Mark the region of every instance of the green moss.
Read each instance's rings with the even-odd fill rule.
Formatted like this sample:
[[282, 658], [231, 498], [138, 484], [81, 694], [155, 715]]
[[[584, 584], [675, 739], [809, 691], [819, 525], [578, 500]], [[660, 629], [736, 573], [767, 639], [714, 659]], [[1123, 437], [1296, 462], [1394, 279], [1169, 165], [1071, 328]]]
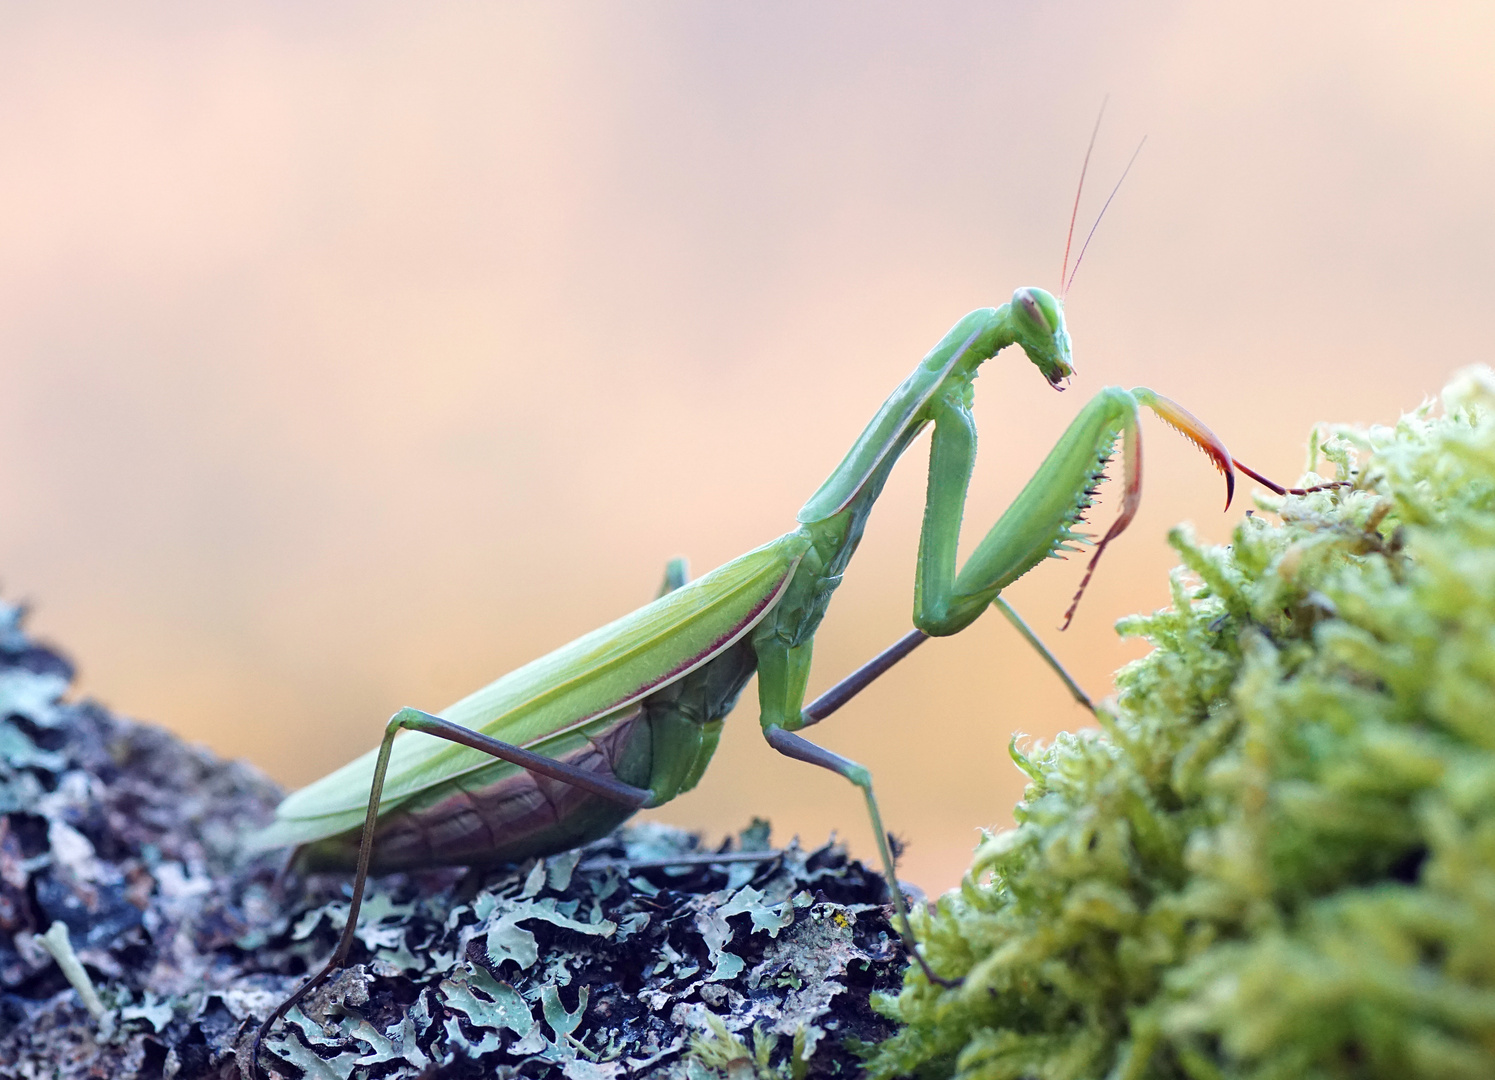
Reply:
[[1443, 416], [1426, 406], [1394, 427], [1336, 431], [1320, 452], [1354, 487], [1273, 502], [1281, 523], [1249, 516], [1226, 548], [1201, 547], [1184, 528], [1169, 537], [1185, 564], [1172, 575], [1173, 608], [1120, 623], [1121, 633], [1147, 637], [1155, 651], [1122, 670], [1099, 732], [1079, 731], [1015, 759], [1031, 778], [1011, 831], [985, 839], [961, 888], [946, 895], [918, 931], [935, 970], [965, 979], [957, 989], [933, 988], [915, 968], [888, 1009], [909, 1026], [877, 1050], [870, 1073], [995, 1078], [1495, 1078], [1495, 376], [1468, 371], [1445, 392]]

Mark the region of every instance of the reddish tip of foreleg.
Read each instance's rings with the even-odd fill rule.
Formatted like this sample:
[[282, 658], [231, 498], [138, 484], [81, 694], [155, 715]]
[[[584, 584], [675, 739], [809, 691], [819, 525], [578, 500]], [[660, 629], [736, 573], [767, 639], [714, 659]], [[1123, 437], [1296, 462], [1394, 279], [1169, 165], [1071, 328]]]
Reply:
[[1294, 488], [1286, 487], [1275, 482], [1236, 459], [1234, 463], [1239, 470], [1278, 495], [1303, 495], [1343, 487], [1353, 487], [1352, 483], [1348, 481], [1332, 481], [1308, 487]]

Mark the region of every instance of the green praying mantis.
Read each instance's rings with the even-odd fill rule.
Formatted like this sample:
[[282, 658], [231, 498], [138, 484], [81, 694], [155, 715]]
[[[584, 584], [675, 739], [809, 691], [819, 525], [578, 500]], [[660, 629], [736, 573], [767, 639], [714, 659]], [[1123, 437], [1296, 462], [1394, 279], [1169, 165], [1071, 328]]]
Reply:
[[[944, 983], [916, 947], [868, 769], [799, 734], [829, 715], [930, 636], [957, 634], [993, 605], [1005, 612], [1088, 707], [1090, 702], [1000, 596], [1002, 590], [1041, 563], [1087, 540], [1077, 529], [1119, 441], [1124, 461], [1120, 514], [1098, 543], [1065, 621], [1066, 626], [1103, 551], [1132, 521], [1141, 499], [1140, 411], [1147, 407], [1203, 450], [1225, 477], [1229, 507], [1237, 468], [1280, 493], [1286, 490], [1235, 461], [1214, 433], [1179, 405], [1147, 389], [1105, 388], [1086, 404], [1019, 495], [957, 570], [957, 549], [976, 448], [972, 385], [982, 363], [1015, 344], [1057, 390], [1074, 372], [1062, 301], [1041, 288], [1023, 287], [1006, 304], [975, 310], [957, 322], [880, 407], [845, 457], [799, 511], [794, 529], [692, 581], [675, 562], [657, 600], [499, 678], [437, 714], [406, 707], [390, 717], [378, 748], [285, 799], [255, 847], [295, 846], [301, 869], [355, 871], [346, 927], [331, 960], [267, 1018], [254, 1039], [254, 1057], [267, 1030], [349, 957], [368, 875], [443, 865], [492, 865], [564, 851], [606, 835], [638, 809], [661, 805], [697, 785], [717, 745], [722, 723], [753, 673], [757, 673], [760, 720], [765, 739], [779, 754], [838, 773], [862, 791], [901, 936], [929, 980]], [[806, 707], [815, 634], [893, 467], [917, 436], [932, 424], [928, 484], [915, 574], [913, 631]]]
[[[1139, 412], [1146, 406], [1206, 452], [1226, 478], [1228, 508], [1236, 464], [1219, 439], [1181, 406], [1147, 389], [1106, 388], [1085, 405], [1026, 486], [957, 571], [957, 543], [976, 447], [971, 384], [983, 362], [1015, 343], [1055, 388], [1073, 373], [1070, 339], [1059, 300], [1040, 288], [1020, 288], [1008, 303], [964, 316], [887, 399], [842, 461], [798, 513], [795, 529], [687, 583], [678, 562], [659, 599], [498, 679], [437, 714], [406, 707], [389, 718], [380, 747], [287, 798], [255, 846], [296, 845], [301, 868], [356, 872], [344, 936], [328, 964], [267, 1020], [261, 1035], [349, 955], [367, 875], [441, 865], [492, 865], [562, 851], [604, 836], [640, 808], [657, 806], [696, 786], [713, 754], [724, 719], [756, 671], [763, 737], [780, 754], [839, 773], [862, 791], [902, 936], [930, 979], [939, 979], [915, 947], [868, 769], [809, 741], [799, 733], [829, 715], [928, 637], [956, 634], [994, 604], [1016, 618], [999, 593], [1034, 567], [1084, 539], [1075, 531], [1118, 439], [1122, 445], [1125, 479], [1120, 514], [1096, 547], [1085, 582], [1106, 546], [1133, 520], [1141, 497]], [[928, 487], [915, 576], [913, 631], [806, 708], [814, 635], [860, 539], [874, 503], [902, 453], [932, 423]], [[406, 729], [436, 738], [395, 737]]]

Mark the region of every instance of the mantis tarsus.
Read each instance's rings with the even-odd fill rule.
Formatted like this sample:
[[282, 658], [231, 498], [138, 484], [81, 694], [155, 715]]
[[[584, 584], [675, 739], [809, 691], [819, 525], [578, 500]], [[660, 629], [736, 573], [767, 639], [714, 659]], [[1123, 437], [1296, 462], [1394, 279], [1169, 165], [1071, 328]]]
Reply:
[[[973, 311], [958, 322], [882, 405], [843, 460], [800, 510], [794, 530], [690, 582], [678, 568], [657, 600], [498, 679], [436, 715], [407, 707], [394, 714], [377, 749], [286, 799], [256, 846], [297, 845], [300, 867], [356, 871], [346, 929], [330, 962], [267, 1019], [254, 1043], [305, 994], [345, 961], [351, 947], [367, 874], [439, 865], [494, 864], [562, 851], [605, 835], [639, 808], [660, 805], [696, 785], [716, 747], [722, 721], [755, 671], [764, 738], [779, 753], [839, 773], [862, 790], [902, 936], [928, 978], [942, 982], [915, 946], [867, 768], [809, 742], [798, 732], [824, 718], [928, 636], [954, 635], [995, 603], [1020, 625], [998, 594], [1027, 571], [1083, 539], [1076, 529], [1118, 440], [1123, 444], [1124, 486], [1121, 509], [1089, 564], [1132, 519], [1140, 499], [1139, 411], [1146, 406], [1206, 451], [1233, 490], [1233, 459], [1215, 436], [1180, 406], [1146, 389], [1105, 388], [1084, 407], [1020, 494], [957, 571], [957, 546], [976, 445], [971, 386], [982, 362], [1016, 343], [1056, 389], [1072, 374], [1071, 345], [1059, 299], [1039, 288], [1020, 288], [1006, 305]], [[928, 485], [915, 578], [913, 633], [806, 708], [814, 635], [892, 468], [918, 434], [933, 423]], [[403, 729], [438, 738], [394, 738]]]

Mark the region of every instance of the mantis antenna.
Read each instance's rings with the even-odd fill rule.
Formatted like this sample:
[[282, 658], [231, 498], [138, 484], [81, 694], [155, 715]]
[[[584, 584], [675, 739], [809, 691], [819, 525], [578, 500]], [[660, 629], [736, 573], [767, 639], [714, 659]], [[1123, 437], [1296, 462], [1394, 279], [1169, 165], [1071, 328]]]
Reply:
[[1065, 283], [1068, 272], [1068, 262], [1077, 215], [1089, 162], [1109, 98], [1109, 93], [1103, 99], [1083, 161], [1067, 233], [1063, 261], [1059, 281], [1061, 289], [1061, 300], [1065, 289]]
[[[1074, 279], [1090, 241], [1093, 237], [1105, 213], [1125, 179], [1146, 141], [1145, 135], [1133, 153], [1121, 175], [1104, 204], [1089, 232], [1076, 259], [1075, 265], [1068, 279], [1062, 282], [1061, 299], [1067, 296], [1068, 290]], [[1078, 205], [1078, 194], [1077, 192], [1076, 209]]]

